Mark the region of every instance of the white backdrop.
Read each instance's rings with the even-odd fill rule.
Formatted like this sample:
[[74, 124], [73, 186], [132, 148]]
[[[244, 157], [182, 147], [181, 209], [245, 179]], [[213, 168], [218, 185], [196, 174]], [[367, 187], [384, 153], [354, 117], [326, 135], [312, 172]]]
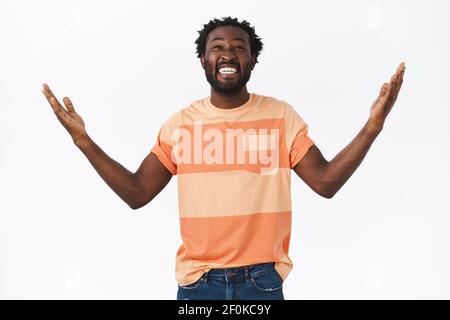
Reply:
[[153, 145], [160, 126], [170, 115], [196, 99], [209, 95], [209, 86], [196, 56], [194, 42], [202, 25], [214, 17], [232, 16], [248, 20], [266, 44], [248, 85], [249, 91], [276, 97], [290, 102], [310, 126], [310, 134], [329, 161], [350, 142], [364, 124], [382, 83], [388, 80], [401, 60], [407, 65], [403, 88], [383, 130], [360, 167], [332, 200], [319, 197], [292, 172], [293, 224], [290, 252], [295, 267], [284, 284], [285, 299], [450, 298], [450, 235], [449, 113], [450, 1], [378, 1], [374, 0], [316, 1], [136, 1], [0, 0], [0, 298], [76, 299], [80, 298], [175, 299], [177, 286], [174, 276], [175, 254], [181, 242], [179, 233], [176, 178], [149, 204], [136, 211], [131, 210], [100, 178], [57, 120], [41, 92], [41, 82], [48, 82], [58, 97], [69, 96], [85, 121], [89, 135], [113, 158], [134, 172]]

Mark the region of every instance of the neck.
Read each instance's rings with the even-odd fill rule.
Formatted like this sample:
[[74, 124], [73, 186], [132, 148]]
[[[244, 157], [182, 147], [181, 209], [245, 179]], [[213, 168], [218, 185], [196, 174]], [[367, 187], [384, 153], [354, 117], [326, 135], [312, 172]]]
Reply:
[[245, 85], [240, 91], [234, 94], [223, 94], [218, 92], [211, 87], [211, 98], [210, 100], [213, 105], [219, 108], [228, 109], [232, 109], [240, 106], [244, 104], [249, 100], [250, 96]]

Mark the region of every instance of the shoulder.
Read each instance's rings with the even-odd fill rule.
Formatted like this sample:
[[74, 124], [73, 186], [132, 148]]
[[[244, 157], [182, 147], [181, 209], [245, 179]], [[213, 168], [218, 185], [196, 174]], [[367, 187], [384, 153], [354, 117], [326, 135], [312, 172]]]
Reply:
[[269, 104], [274, 106], [283, 107], [286, 103], [287, 102], [279, 98], [273, 96], [260, 94], [258, 93], [252, 93], [254, 101], [254, 103], [266, 105], [267, 104]]
[[265, 95], [257, 94], [255, 92], [255, 102], [256, 102], [260, 105], [266, 107], [268, 107], [277, 111], [285, 118], [290, 118], [299, 116], [296, 110], [291, 103], [282, 98]]
[[208, 98], [202, 98], [193, 101], [181, 108], [177, 111], [172, 113], [163, 123], [161, 130], [165, 131], [170, 132], [176, 129], [182, 125], [187, 124], [194, 120], [198, 115], [202, 113], [205, 105], [205, 100]]
[[169, 130], [175, 128], [180, 124], [181, 118], [181, 114], [182, 110], [178, 110], [170, 115], [163, 123], [162, 128], [164, 130]]

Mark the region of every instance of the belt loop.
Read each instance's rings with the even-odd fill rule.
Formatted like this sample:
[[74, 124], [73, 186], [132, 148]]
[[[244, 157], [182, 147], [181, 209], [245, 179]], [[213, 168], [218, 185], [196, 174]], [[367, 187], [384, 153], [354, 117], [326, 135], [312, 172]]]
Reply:
[[245, 268], [245, 276], [246, 282], [250, 282], [249, 277], [249, 273], [248, 268]]
[[203, 275], [203, 282], [206, 283], [207, 283], [208, 279], [208, 272], [205, 272]]

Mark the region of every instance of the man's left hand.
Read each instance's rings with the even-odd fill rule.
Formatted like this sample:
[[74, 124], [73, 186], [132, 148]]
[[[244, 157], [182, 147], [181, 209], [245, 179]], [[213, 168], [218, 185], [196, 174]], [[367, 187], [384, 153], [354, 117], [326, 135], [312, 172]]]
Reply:
[[391, 78], [390, 83], [384, 83], [381, 88], [379, 95], [373, 104], [371, 108], [370, 117], [368, 123], [370, 127], [377, 131], [381, 131], [383, 127], [385, 119], [391, 110], [396, 100], [403, 81], [403, 77], [406, 67], [403, 61], [398, 67], [395, 73]]

